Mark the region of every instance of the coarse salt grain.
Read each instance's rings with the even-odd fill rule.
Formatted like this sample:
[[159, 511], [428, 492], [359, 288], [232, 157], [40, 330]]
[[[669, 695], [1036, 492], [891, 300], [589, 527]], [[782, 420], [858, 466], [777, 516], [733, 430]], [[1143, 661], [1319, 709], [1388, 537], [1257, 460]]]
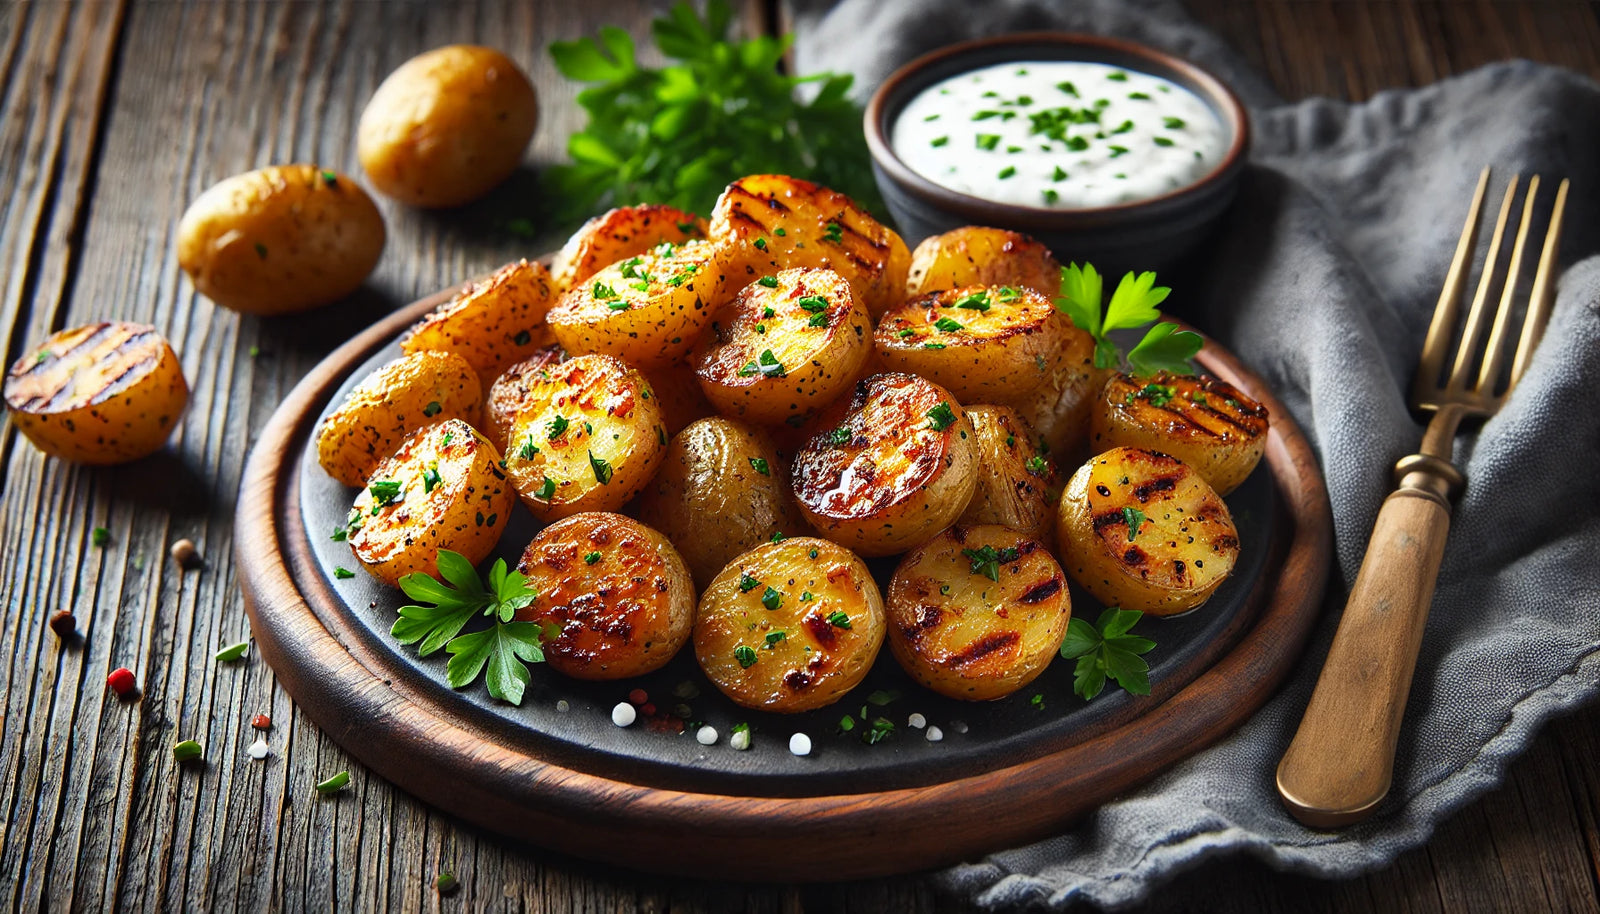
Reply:
[[252, 759], [259, 760], [265, 759], [269, 753], [269, 747], [264, 738], [259, 738], [248, 748], [247, 752]]
[[570, 703], [566, 700], [558, 700], [555, 707], [559, 713], [567, 713], [570, 709]]
[[791, 736], [789, 743], [789, 750], [793, 755], [802, 757], [810, 754], [812, 747], [812, 742], [808, 735], [804, 733], [796, 733]]
[[939, 727], [935, 726], [927, 727], [926, 734], [926, 739], [930, 742], [937, 742], [943, 739], [943, 733]]
[[612, 709], [611, 720], [617, 727], [627, 727], [633, 724], [637, 718], [637, 710], [627, 702], [620, 702]]
[[908, 726], [918, 729], [924, 728], [927, 724], [925, 716], [920, 713], [913, 713], [909, 715], [907, 722]]
[[719, 735], [716, 729], [708, 724], [699, 728], [696, 734], [696, 740], [702, 745], [709, 746], [716, 743]]

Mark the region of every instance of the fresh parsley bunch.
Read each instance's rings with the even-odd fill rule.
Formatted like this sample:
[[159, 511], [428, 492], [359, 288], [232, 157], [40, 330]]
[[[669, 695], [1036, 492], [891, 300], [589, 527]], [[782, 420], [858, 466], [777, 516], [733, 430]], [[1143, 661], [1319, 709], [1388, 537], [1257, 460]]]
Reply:
[[[1158, 321], [1162, 315], [1156, 307], [1166, 299], [1171, 288], [1155, 286], [1155, 273], [1125, 274], [1102, 313], [1102, 279], [1091, 264], [1080, 267], [1074, 263], [1062, 269], [1060, 295], [1055, 301], [1057, 308], [1095, 339], [1094, 365], [1099, 369], [1121, 368], [1122, 352], [1108, 336], [1112, 330], [1140, 328]], [[1204, 344], [1199, 334], [1179, 330], [1176, 323], [1168, 321], [1151, 325], [1144, 337], [1127, 355], [1127, 361], [1134, 374], [1147, 376], [1163, 371], [1186, 375], [1195, 373], [1190, 361]]]
[[1136, 695], [1149, 695], [1148, 663], [1140, 656], [1155, 647], [1155, 641], [1129, 633], [1142, 616], [1143, 612], [1112, 607], [1105, 610], [1093, 625], [1078, 617], [1071, 618], [1059, 654], [1066, 659], [1077, 659], [1074, 675], [1074, 692], [1087, 700], [1093, 698], [1101, 692], [1108, 678], [1117, 682], [1127, 691]]
[[[407, 596], [421, 604], [402, 606], [390, 634], [403, 644], [418, 644], [419, 656], [427, 656], [444, 647], [451, 656], [447, 668], [448, 684], [457, 690], [471, 684], [487, 667], [486, 684], [491, 697], [520, 706], [530, 675], [525, 664], [544, 661], [541, 641], [555, 634], [536, 623], [511, 621], [516, 611], [531, 604], [538, 594], [521, 572], [508, 571], [505, 559], [497, 559], [490, 571], [487, 587], [467, 558], [450, 550], [439, 550], [436, 560], [438, 573], [450, 586], [422, 572], [405, 575], [398, 583]], [[468, 621], [482, 614], [492, 619], [489, 628], [466, 634], [459, 634]]]
[[[828, 73], [796, 78], [778, 72], [778, 65], [791, 42], [791, 36], [729, 40], [732, 13], [726, 0], [709, 0], [703, 20], [686, 1], [652, 22], [652, 36], [662, 54], [675, 63], [659, 69], [639, 66], [629, 34], [618, 27], [602, 27], [599, 37], [552, 43], [549, 49], [560, 72], [575, 81], [597, 84], [579, 93], [577, 102], [590, 113], [589, 124], [568, 140], [571, 163], [544, 170], [547, 195], [556, 201], [556, 218], [574, 221], [605, 205], [630, 205], [646, 200], [707, 214], [725, 185], [747, 174], [776, 173], [799, 175], [847, 194], [869, 208], [882, 211], [872, 176], [859, 110], [846, 96], [853, 77]], [[809, 103], [797, 100], [796, 89], [807, 82], [819, 85]]]

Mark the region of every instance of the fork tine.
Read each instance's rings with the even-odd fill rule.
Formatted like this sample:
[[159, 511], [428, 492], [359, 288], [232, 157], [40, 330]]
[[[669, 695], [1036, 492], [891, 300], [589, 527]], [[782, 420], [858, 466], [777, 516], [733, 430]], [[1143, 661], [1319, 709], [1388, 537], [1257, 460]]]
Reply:
[[1537, 174], [1530, 180], [1525, 196], [1524, 205], [1502, 291], [1474, 392], [1485, 399], [1493, 399], [1495, 386], [1506, 358], [1505, 336], [1515, 298], [1518, 278], [1521, 274], [1524, 251], [1532, 220], [1540, 180]]
[[1564, 178], [1558, 189], [1530, 296], [1521, 336], [1514, 360], [1507, 392], [1519, 381], [1541, 336], [1552, 305], [1551, 283], [1558, 251], [1565, 205], [1570, 181]]
[[1467, 373], [1478, 346], [1490, 288], [1492, 286], [1505, 229], [1520, 176], [1513, 176], [1504, 194], [1478, 285], [1462, 336], [1456, 351], [1456, 357], [1446, 387], [1447, 392], [1463, 391]]
[[1451, 332], [1454, 326], [1476, 241], [1481, 212], [1490, 176], [1490, 170], [1487, 166], [1481, 173], [1459, 240], [1428, 329], [1413, 387], [1413, 402], [1426, 403], [1436, 390]]

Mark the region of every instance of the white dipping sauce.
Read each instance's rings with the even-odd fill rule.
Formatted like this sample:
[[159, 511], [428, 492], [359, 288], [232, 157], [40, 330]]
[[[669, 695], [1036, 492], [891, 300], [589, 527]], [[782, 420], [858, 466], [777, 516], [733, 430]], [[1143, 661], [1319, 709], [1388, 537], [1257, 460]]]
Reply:
[[1194, 183], [1219, 164], [1230, 142], [1222, 122], [1198, 96], [1166, 79], [1099, 63], [1068, 61], [1019, 61], [973, 70], [928, 86], [905, 107], [893, 125], [891, 145], [901, 160], [927, 180], [956, 191], [998, 202], [1055, 209], [1084, 209], [1150, 199]]

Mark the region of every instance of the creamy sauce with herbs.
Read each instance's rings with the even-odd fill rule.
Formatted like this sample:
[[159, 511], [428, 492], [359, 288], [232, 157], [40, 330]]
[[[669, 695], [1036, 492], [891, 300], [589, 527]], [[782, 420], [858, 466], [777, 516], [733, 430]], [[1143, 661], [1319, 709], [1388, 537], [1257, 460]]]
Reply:
[[1067, 61], [1010, 62], [970, 71], [929, 86], [906, 106], [893, 125], [891, 144], [899, 157], [923, 177], [949, 189], [998, 202], [1056, 209], [1083, 209], [1151, 199], [1197, 182], [1220, 162], [1230, 142], [1222, 122], [1197, 95], [1163, 78], [1098, 63]]

